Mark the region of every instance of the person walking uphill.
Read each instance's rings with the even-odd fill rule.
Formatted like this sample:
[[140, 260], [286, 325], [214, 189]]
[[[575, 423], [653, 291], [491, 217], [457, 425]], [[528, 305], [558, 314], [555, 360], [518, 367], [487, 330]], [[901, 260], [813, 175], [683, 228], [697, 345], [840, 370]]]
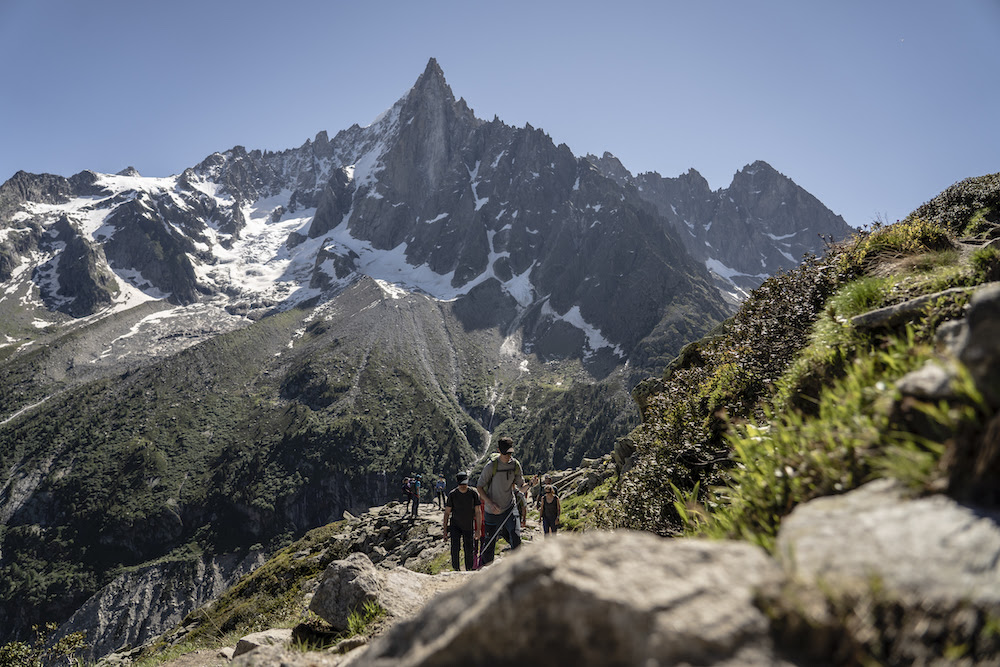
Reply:
[[438, 509], [444, 509], [446, 498], [446, 484], [444, 476], [440, 476], [436, 482], [434, 487], [435, 493], [435, 499]]
[[449, 493], [445, 505], [443, 521], [444, 539], [451, 539], [451, 558], [452, 566], [455, 571], [460, 571], [459, 555], [460, 543], [464, 553], [466, 571], [474, 570], [474, 538], [479, 529], [481, 518], [481, 503], [478, 493], [468, 487], [468, 473], [462, 472], [457, 475], [458, 486]]
[[561, 511], [561, 501], [555, 493], [555, 487], [550, 484], [545, 487], [545, 492], [540, 507], [540, 514], [542, 522], [544, 535], [555, 534], [560, 521]]
[[477, 487], [485, 509], [485, 524], [486, 540], [482, 547], [481, 554], [482, 565], [489, 565], [494, 559], [496, 538], [503, 530], [513, 550], [519, 548], [521, 541], [518, 529], [520, 517], [517, 508], [514, 490], [515, 486], [523, 492], [527, 489], [520, 463], [513, 456], [513, 440], [508, 437], [501, 437], [498, 442], [499, 456], [492, 457], [485, 465], [478, 482]]
[[420, 496], [422, 484], [421, 483], [421, 474], [416, 474], [411, 481], [412, 518], [416, 519], [418, 515], [418, 509], [420, 501]]

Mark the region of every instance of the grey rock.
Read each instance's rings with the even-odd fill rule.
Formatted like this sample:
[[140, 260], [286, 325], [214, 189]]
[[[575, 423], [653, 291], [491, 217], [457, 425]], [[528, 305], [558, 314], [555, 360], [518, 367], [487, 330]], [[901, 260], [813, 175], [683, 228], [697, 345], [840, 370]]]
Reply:
[[258, 551], [246, 556], [233, 554], [211, 557], [205, 560], [168, 562], [146, 566], [117, 577], [88, 600], [57, 630], [54, 637], [58, 638], [77, 631], [86, 631], [88, 650], [83, 657], [92, 660], [105, 655], [123, 646], [139, 646], [181, 622], [185, 616], [197, 607], [219, 596], [239, 579], [263, 562], [263, 555]]
[[367, 645], [370, 641], [365, 637], [356, 636], [342, 640], [335, 645], [332, 652], [344, 654]]
[[878, 480], [849, 493], [816, 499], [798, 507], [783, 521], [778, 537], [777, 550], [784, 567], [795, 577], [836, 587], [867, 587], [876, 579], [889, 592], [903, 599], [942, 602], [958, 605], [967, 601], [1000, 613], [1000, 514], [964, 506], [943, 495], [907, 500], [898, 484], [890, 480]]
[[991, 406], [995, 409], [1000, 407], [1000, 283], [991, 283], [979, 288], [972, 297], [966, 319], [966, 333], [959, 344], [958, 357], [969, 369], [977, 386]]
[[348, 619], [353, 612], [360, 611], [368, 601], [378, 603], [392, 618], [404, 618], [413, 615], [430, 599], [442, 591], [458, 587], [473, 573], [449, 572], [433, 576], [411, 571], [405, 568], [376, 568], [364, 553], [352, 553], [345, 559], [332, 562], [323, 573], [318, 587], [308, 608], [325, 620], [337, 631], [348, 629]]
[[954, 391], [952, 386], [957, 374], [954, 368], [945, 366], [935, 361], [928, 361], [923, 367], [906, 375], [896, 382], [896, 386], [903, 394], [926, 400], [940, 400], [954, 397]]
[[468, 585], [436, 598], [411, 620], [397, 623], [370, 645], [351, 665], [439, 665], [554, 664], [592, 665], [721, 664], [784, 664], [775, 654], [768, 632], [768, 620], [753, 603], [754, 588], [780, 580], [781, 570], [762, 550], [744, 543], [662, 539], [648, 534], [619, 531], [560, 536], [502, 561], [475, 575]]
[[936, 293], [925, 295], [896, 304], [877, 309], [852, 317], [850, 321], [855, 328], [864, 329], [891, 328], [916, 318], [927, 308], [942, 299], [949, 299], [968, 294], [973, 288], [961, 287], [944, 290]]
[[239, 640], [233, 652], [233, 658], [249, 652], [261, 646], [286, 646], [290, 643], [292, 636], [292, 629], [269, 629], [264, 631], [251, 634], [244, 637]]
[[966, 323], [963, 318], [958, 320], [950, 320], [939, 325], [935, 332], [935, 340], [936, 344], [953, 355], [957, 356], [958, 346], [965, 334]]
[[328, 566], [308, 608], [328, 622], [336, 631], [348, 629], [348, 619], [351, 614], [362, 609], [367, 602], [373, 602], [379, 599], [382, 585], [370, 560], [365, 554], [355, 553], [342, 560], [335, 561]]
[[777, 637], [787, 651], [813, 663], [856, 664], [864, 655], [883, 664], [951, 664], [948, 651], [961, 646], [965, 664], [996, 664], [1000, 642], [988, 625], [1000, 612], [1000, 514], [966, 507], [943, 495], [908, 499], [899, 485], [889, 480], [880, 480], [840, 496], [820, 498], [799, 506], [782, 523], [777, 542], [779, 557], [793, 579], [778, 595], [761, 595], [775, 602], [769, 613], [775, 625]]

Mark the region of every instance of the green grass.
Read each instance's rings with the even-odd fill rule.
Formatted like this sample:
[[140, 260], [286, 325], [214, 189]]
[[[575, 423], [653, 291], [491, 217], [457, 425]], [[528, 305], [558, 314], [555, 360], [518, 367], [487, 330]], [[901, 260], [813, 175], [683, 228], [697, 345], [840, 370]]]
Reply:
[[856, 236], [851, 246], [841, 256], [841, 269], [863, 272], [877, 262], [889, 258], [930, 253], [952, 249], [953, 245], [947, 230], [941, 226], [923, 218], [913, 216], [891, 225], [875, 224], [868, 233]]
[[[678, 493], [677, 510], [685, 519], [690, 531], [718, 537], [738, 537], [771, 549], [782, 518], [800, 503], [816, 497], [848, 491], [872, 479], [891, 475], [918, 489], [931, 484], [944, 448], [941, 443], [904, 431], [890, 420], [894, 381], [935, 357], [931, 345], [915, 340], [912, 328], [907, 335], [890, 338], [882, 347], [861, 353], [846, 366], [844, 377], [830, 383], [819, 393], [815, 415], [791, 408], [779, 413], [766, 408], [763, 418], [735, 427], [728, 435], [736, 465], [730, 472], [728, 486], [711, 490], [703, 505], [698, 493]], [[977, 407], [981, 401], [966, 377], [956, 388], [966, 400], [953, 405], [921, 405], [922, 414], [941, 427], [942, 432], [954, 432], [978, 420]]]
[[428, 561], [412, 568], [415, 571], [431, 575], [435, 575], [447, 571], [451, 571], [451, 566], [450, 547]]
[[826, 312], [834, 319], [846, 319], [879, 308], [884, 304], [894, 285], [894, 279], [887, 277], [876, 277], [872, 276], [858, 279], [847, 284], [830, 298]]
[[976, 277], [976, 282], [983, 282], [1000, 280], [1000, 248], [995, 246], [984, 248], [980, 248], [972, 252], [970, 262]]
[[607, 524], [606, 511], [606, 501], [613, 488], [613, 480], [608, 480], [591, 491], [585, 494], [572, 495], [561, 500], [562, 513], [560, 529], [568, 531], [579, 532], [599, 528]]
[[364, 604], [362, 609], [354, 611], [349, 615], [347, 637], [365, 634], [369, 628], [387, 615], [387, 611], [374, 600], [368, 600]]

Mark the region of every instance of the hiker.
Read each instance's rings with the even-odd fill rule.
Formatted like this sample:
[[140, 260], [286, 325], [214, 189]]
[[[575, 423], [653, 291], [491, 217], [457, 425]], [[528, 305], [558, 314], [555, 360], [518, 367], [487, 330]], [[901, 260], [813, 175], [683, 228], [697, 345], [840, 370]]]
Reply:
[[536, 509], [540, 509], [542, 501], [544, 500], [544, 492], [546, 485], [553, 485], [551, 473], [547, 473], [544, 477], [544, 481], [540, 479], [539, 475], [535, 475], [532, 479], [532, 491], [531, 491]]
[[514, 530], [519, 540], [526, 527], [527, 511], [528, 504], [524, 493], [515, 486], [513, 489], [515, 496], [515, 500], [519, 517], [519, 521], [515, 525]]
[[444, 510], [446, 499], [446, 483], [443, 474], [435, 483], [435, 498], [438, 508]]
[[403, 502], [405, 503], [404, 516], [409, 513], [411, 498], [411, 477], [404, 477], [401, 486], [401, 492], [403, 496]]
[[460, 543], [463, 550], [466, 571], [476, 570], [474, 540], [480, 529], [482, 506], [478, 493], [468, 486], [468, 473], [462, 472], [457, 475], [458, 486], [449, 493], [445, 502], [443, 523], [444, 539], [451, 539], [451, 559], [453, 570], [460, 571], [459, 555]]
[[544, 535], [555, 534], [560, 523], [561, 511], [561, 501], [555, 493], [555, 487], [550, 484], [545, 486], [545, 493], [540, 508], [540, 514]]
[[418, 515], [418, 508], [420, 500], [421, 484], [421, 474], [416, 474], [411, 481], [412, 518], [416, 519]]
[[485, 511], [485, 526], [486, 540], [481, 550], [481, 559], [484, 566], [492, 562], [495, 554], [494, 547], [497, 537], [503, 532], [513, 551], [518, 548], [521, 542], [518, 527], [519, 518], [514, 491], [515, 487], [523, 492], [530, 486], [524, 480], [521, 465], [513, 456], [514, 445], [512, 438], [504, 436], [498, 440], [498, 455], [494, 455], [485, 465], [477, 483], [477, 489], [481, 497]]

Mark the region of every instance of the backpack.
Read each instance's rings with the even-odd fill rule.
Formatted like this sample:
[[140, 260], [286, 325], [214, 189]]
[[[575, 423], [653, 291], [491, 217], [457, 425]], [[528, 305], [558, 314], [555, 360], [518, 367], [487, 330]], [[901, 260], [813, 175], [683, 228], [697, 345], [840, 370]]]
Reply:
[[412, 479], [408, 478], [404, 478], [401, 487], [401, 491], [405, 494], [410, 495], [412, 491]]
[[[500, 453], [495, 452], [491, 454], [490, 460], [487, 465], [492, 464], [492, 470], [487, 481], [483, 486], [483, 488], [487, 488], [498, 470]], [[523, 473], [520, 462], [515, 458], [512, 457], [511, 461], [515, 464], [515, 477], [520, 474], [523, 478]]]

